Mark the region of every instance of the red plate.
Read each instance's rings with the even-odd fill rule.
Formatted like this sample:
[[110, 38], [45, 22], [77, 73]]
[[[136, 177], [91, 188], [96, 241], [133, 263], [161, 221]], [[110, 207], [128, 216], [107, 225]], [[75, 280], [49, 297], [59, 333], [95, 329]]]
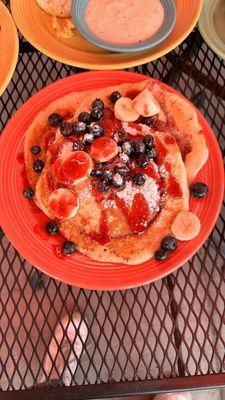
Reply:
[[[210, 155], [207, 163], [199, 174], [197, 179], [206, 182], [209, 187], [209, 195], [203, 200], [191, 199], [190, 209], [200, 217], [202, 226], [200, 234], [194, 239], [188, 242], [180, 243], [176, 252], [170, 256], [166, 262], [157, 262], [153, 260], [137, 266], [96, 262], [78, 253], [72, 257], [60, 259], [55, 256], [52, 247], [58, 241], [54, 238], [41, 239], [34, 231], [35, 225], [46, 220], [42, 213], [32, 208], [27, 200], [22, 196], [23, 186], [23, 180], [21, 176], [21, 165], [17, 158], [19, 152], [23, 151], [24, 134], [27, 128], [38, 112], [48, 105], [48, 103], [72, 91], [79, 91], [104, 87], [129, 82], [137, 82], [146, 79], [146, 77], [135, 73], [105, 71], [107, 72], [91, 72], [83, 73], [66, 78], [48, 86], [26, 102], [10, 121], [5, 129], [1, 139], [0, 156], [0, 221], [3, 229], [11, 242], [27, 260], [45, 273], [68, 284], [90, 289], [111, 290], [135, 287], [149, 283], [170, 273], [187, 261], [202, 245], [212, 230], [220, 211], [223, 196], [224, 176], [223, 164], [220, 150], [213, 132], [206, 121], [197, 109], [196, 111], [210, 151]], [[172, 88], [167, 87], [168, 90], [174, 91]]]

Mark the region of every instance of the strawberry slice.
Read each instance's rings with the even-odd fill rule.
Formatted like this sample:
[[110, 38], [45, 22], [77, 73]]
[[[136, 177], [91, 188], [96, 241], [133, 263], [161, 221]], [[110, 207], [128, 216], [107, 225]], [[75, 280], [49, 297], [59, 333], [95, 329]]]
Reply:
[[91, 155], [96, 161], [101, 162], [105, 162], [109, 161], [115, 157], [118, 153], [119, 149], [116, 143], [112, 138], [108, 137], [102, 137], [97, 139], [92, 143], [91, 148]]
[[88, 178], [91, 172], [93, 165], [92, 159], [86, 152], [82, 151], [77, 151], [75, 152], [71, 152], [62, 156], [56, 160], [53, 166], [53, 172], [57, 180], [62, 183], [67, 184], [76, 184], [83, 181]]
[[79, 206], [79, 201], [78, 196], [76, 192], [66, 188], [61, 188], [54, 190], [51, 194], [49, 200], [49, 206], [54, 216], [55, 217], [61, 219], [68, 219], [73, 218], [76, 214], [78, 210]]

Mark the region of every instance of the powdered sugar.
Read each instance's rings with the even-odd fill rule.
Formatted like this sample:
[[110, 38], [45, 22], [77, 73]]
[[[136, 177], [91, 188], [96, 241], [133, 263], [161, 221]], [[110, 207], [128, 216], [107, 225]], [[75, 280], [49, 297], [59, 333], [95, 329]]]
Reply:
[[122, 124], [123, 128], [126, 132], [132, 136], [135, 136], [139, 134], [140, 135], [144, 135], [142, 136], [149, 134], [150, 128], [144, 124], [138, 124], [136, 125], [140, 128], [138, 129], [134, 128], [136, 127], [128, 126], [130, 125], [126, 122], [123, 122]]
[[59, 156], [61, 156], [68, 153], [72, 151], [72, 143], [70, 142], [65, 142], [62, 147], [61, 152], [60, 150]]
[[155, 181], [155, 180], [150, 177], [147, 176], [146, 179], [145, 183], [141, 186], [139, 187], [134, 184], [130, 181], [127, 182], [126, 185], [125, 189], [117, 192], [117, 196], [122, 199], [124, 199], [127, 205], [127, 206], [131, 206], [133, 201], [134, 195], [138, 193], [141, 193], [145, 198], [149, 206], [151, 212], [157, 212], [159, 209], [160, 195], [158, 190], [158, 186]]
[[117, 208], [115, 201], [113, 200], [107, 199], [109, 200], [104, 200], [103, 203], [102, 203], [105, 209], [111, 208], [115, 208], [113, 209]]

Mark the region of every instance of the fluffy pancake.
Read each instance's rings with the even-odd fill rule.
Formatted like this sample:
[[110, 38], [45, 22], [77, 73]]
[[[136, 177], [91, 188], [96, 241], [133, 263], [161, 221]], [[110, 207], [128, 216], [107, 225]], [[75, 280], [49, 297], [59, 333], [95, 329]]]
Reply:
[[[49, 203], [51, 193], [62, 185], [55, 174], [54, 165], [55, 160], [60, 160], [68, 153], [72, 154], [73, 142], [83, 137], [76, 135], [66, 138], [60, 133], [60, 128], [50, 128], [47, 121], [49, 114], [59, 112], [66, 120], [77, 121], [78, 116], [82, 111], [91, 112], [94, 99], [101, 99], [104, 103], [104, 114], [100, 122], [103, 126], [105, 136], [112, 136], [116, 130], [123, 130], [128, 134], [130, 143], [134, 140], [142, 141], [144, 136], [149, 134], [153, 136], [158, 156], [150, 161], [149, 168], [137, 167], [136, 157], [132, 156], [125, 188], [123, 189], [113, 187], [109, 193], [96, 194], [98, 180], [89, 176], [84, 182], [76, 184], [68, 184], [70, 189], [76, 191], [79, 197], [79, 208], [75, 217], [58, 221], [60, 231], [66, 239], [75, 243], [79, 251], [97, 261], [120, 262], [127, 264], [137, 264], [149, 260], [160, 246], [161, 240], [171, 232], [171, 225], [179, 212], [189, 208], [189, 191], [188, 187], [208, 158], [208, 151], [195, 110], [185, 101], [177, 95], [167, 91], [163, 85], [150, 79], [136, 84], [126, 84], [104, 88], [97, 91], [74, 93], [52, 103], [38, 115], [26, 133], [25, 150], [25, 158], [29, 182], [35, 190], [35, 200], [38, 206], [50, 219], [54, 219], [54, 214]], [[123, 97], [133, 99], [146, 88], [150, 89], [162, 110], [148, 123], [142, 118], [133, 123], [125, 123], [116, 119], [113, 111], [114, 105], [110, 99], [110, 94], [114, 91], [119, 91]], [[35, 157], [30, 153], [30, 147], [38, 144], [42, 147], [41, 159], [45, 162], [45, 166], [41, 174], [35, 174], [32, 165]], [[146, 182], [140, 186], [133, 182], [132, 178], [136, 171], [146, 175]], [[100, 168], [113, 168], [121, 159], [119, 154]], [[137, 228], [135, 213], [145, 215], [146, 210], [146, 219], [141, 222], [142, 226]], [[107, 234], [102, 232], [107, 224]], [[90, 153], [90, 146], [84, 149]], [[151, 176], [151, 169], [155, 172]]]

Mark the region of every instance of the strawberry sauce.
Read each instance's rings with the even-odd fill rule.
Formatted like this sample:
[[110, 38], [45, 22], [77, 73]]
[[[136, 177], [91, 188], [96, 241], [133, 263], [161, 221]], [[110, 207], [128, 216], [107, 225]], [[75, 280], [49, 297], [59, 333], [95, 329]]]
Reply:
[[107, 216], [107, 212], [104, 208], [101, 212], [100, 223], [99, 229], [99, 233], [91, 233], [90, 236], [91, 239], [102, 245], [106, 244], [110, 242], [109, 229]]

